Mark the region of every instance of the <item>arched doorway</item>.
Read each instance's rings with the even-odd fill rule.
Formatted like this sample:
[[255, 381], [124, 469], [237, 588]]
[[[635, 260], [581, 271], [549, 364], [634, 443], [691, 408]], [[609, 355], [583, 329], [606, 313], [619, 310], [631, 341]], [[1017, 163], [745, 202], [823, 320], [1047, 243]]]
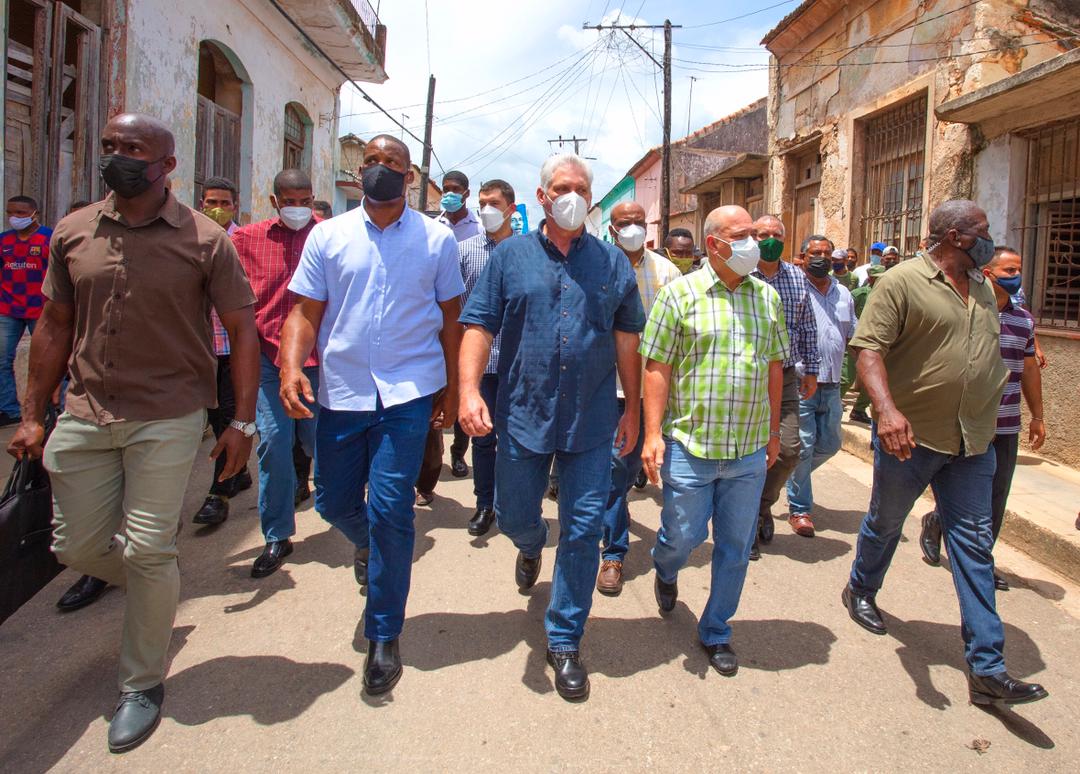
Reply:
[[250, 210], [250, 177], [246, 169], [245, 159], [250, 159], [250, 122], [245, 114], [245, 106], [250, 103], [250, 80], [240, 62], [228, 48], [213, 41], [205, 40], [199, 43], [199, 57], [197, 89], [196, 140], [194, 191], [196, 198], [206, 178], [222, 176], [233, 181], [240, 188], [241, 210]]

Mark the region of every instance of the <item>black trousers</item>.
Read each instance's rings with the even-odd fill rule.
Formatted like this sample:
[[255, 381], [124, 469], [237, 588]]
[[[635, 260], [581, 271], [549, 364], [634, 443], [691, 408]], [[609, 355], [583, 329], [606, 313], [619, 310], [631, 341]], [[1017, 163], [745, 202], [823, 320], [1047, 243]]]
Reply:
[[[219, 438], [235, 416], [235, 396], [231, 378], [230, 355], [218, 356], [217, 379], [217, 391], [218, 407], [208, 410], [208, 420], [215, 437]], [[226, 455], [221, 453], [215, 461], [213, 478], [208, 494], [229, 497], [236, 495], [238, 479], [247, 472], [246, 467], [235, 476], [223, 482], [218, 480], [226, 463]]]
[[997, 434], [991, 444], [995, 452], [997, 465], [992, 484], [992, 533], [995, 543], [999, 535], [1003, 523], [1006, 506], [1017, 461], [1019, 433]]
[[454, 439], [451, 445], [451, 455], [463, 458], [468, 448], [470, 440], [470, 436], [463, 431], [459, 423], [455, 422], [453, 427], [454, 433]]

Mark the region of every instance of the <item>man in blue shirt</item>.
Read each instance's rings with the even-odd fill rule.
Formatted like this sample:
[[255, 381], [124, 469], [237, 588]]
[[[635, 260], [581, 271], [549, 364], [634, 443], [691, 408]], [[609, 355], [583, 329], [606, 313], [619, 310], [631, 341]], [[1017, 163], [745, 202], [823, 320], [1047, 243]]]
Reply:
[[[549, 662], [555, 669], [557, 691], [565, 699], [585, 699], [589, 690], [588, 676], [579, 658], [579, 646], [592, 601], [593, 585], [599, 565], [598, 545], [610, 482], [611, 438], [627, 455], [634, 449], [639, 431], [641, 363], [637, 350], [645, 319], [634, 271], [623, 252], [584, 232], [583, 224], [591, 201], [592, 172], [584, 160], [573, 154], [559, 154], [544, 161], [537, 197], [547, 216], [536, 232], [510, 238], [498, 246], [469, 298], [460, 320], [467, 325], [461, 355], [461, 425], [470, 436], [481, 437], [496, 428], [500, 446], [496, 464], [496, 511], [498, 525], [519, 550], [515, 577], [522, 592], [536, 584], [548, 531], [540, 511], [553, 455], [560, 470], [559, 508], [560, 538], [546, 623]], [[494, 418], [482, 398], [480, 384], [494, 336], [500, 334], [499, 389]], [[620, 420], [616, 398], [616, 365], [627, 407]]]
[[407, 146], [389, 135], [379, 135], [366, 144], [361, 172], [365, 196], [361, 207], [314, 226], [288, 289], [301, 296], [284, 325], [280, 350], [282, 402], [292, 418], [310, 418], [315, 395], [302, 367], [314, 344], [318, 350], [320, 369], [318, 389], [319, 417], [316, 432], [316, 510], [356, 545], [355, 570], [359, 584], [368, 586], [364, 633], [370, 645], [362, 679], [369, 695], [391, 690], [402, 674], [398, 645], [409, 588], [415, 532], [413, 491], [429, 426], [452, 426], [457, 405], [456, 364], [462, 329], [457, 322], [464, 287], [459, 269], [457, 245], [450, 230], [407, 207], [405, 196], [414, 176]]

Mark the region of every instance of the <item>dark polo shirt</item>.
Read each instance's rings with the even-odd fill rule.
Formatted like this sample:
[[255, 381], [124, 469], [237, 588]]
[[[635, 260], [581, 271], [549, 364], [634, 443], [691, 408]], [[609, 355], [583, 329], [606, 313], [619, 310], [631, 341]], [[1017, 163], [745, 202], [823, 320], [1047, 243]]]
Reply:
[[102, 425], [121, 420], [143, 421], [176, 418], [216, 404], [216, 361], [212, 346], [211, 307], [223, 314], [254, 304], [256, 300], [226, 231], [205, 216], [178, 202], [170, 191], [158, 213], [145, 223], [127, 224], [115, 208], [114, 195], [63, 218], [54, 230], [50, 262], [43, 288], [44, 295], [53, 302], [75, 306], [73, 350], [69, 366], [71, 381], [66, 400], [66, 410], [76, 417]]

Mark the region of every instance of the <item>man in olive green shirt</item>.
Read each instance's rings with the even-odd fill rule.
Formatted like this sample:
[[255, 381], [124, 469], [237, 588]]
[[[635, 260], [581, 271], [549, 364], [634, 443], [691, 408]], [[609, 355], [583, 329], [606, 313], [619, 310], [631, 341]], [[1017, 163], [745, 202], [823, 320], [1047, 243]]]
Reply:
[[858, 377], [871, 396], [874, 412], [874, 481], [869, 510], [863, 521], [849, 583], [841, 596], [853, 620], [876, 635], [887, 632], [874, 600], [899, 542], [904, 521], [916, 500], [929, 485], [935, 492], [960, 607], [971, 702], [978, 704], [1011, 704], [1038, 700], [1048, 695], [1041, 686], [1012, 679], [1004, 669], [1004, 628], [996, 609], [993, 574], [991, 487], [996, 461], [989, 444], [995, 433], [997, 408], [1008, 374], [1000, 354], [996, 299], [980, 271], [995, 255], [987, 217], [972, 201], [950, 200], [930, 213], [928, 249], [878, 279], [850, 344], [858, 353]]

